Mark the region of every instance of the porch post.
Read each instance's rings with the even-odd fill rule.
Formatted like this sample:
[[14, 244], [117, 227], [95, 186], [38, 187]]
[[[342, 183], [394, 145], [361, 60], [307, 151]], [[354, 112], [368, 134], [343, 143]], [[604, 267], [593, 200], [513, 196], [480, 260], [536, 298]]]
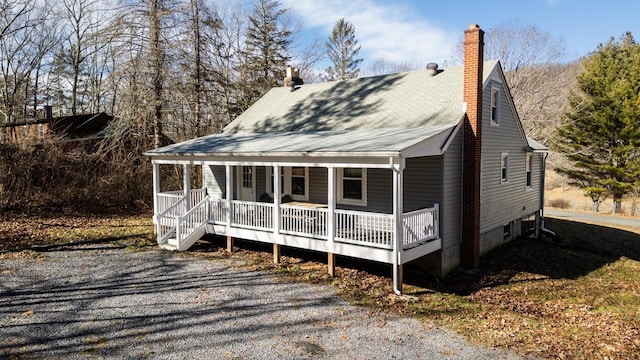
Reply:
[[185, 198], [187, 199], [186, 204], [186, 211], [189, 211], [191, 208], [191, 197], [190, 172], [190, 168], [188, 164], [184, 164], [183, 167], [183, 193]]
[[[158, 223], [159, 207], [159, 202], [158, 195], [160, 191], [160, 181], [159, 170], [160, 164], [153, 162], [152, 165], [153, 187], [153, 202], [154, 208], [153, 223], [156, 224]], [[157, 232], [157, 227], [154, 227], [154, 232], [158, 233]]]
[[276, 241], [278, 240], [280, 232], [281, 222], [280, 209], [281, 199], [280, 188], [281, 190], [280, 180], [281, 182], [280, 173], [280, 166], [276, 165], [272, 168], [273, 174], [273, 195], [274, 199], [273, 218], [273, 230], [275, 237], [273, 245], [273, 260], [275, 264], [280, 263], [280, 254], [281, 256], [280, 245]]
[[402, 246], [403, 228], [402, 224], [403, 210], [403, 181], [404, 159], [401, 158], [399, 164], [393, 164], [393, 204], [394, 226], [394, 237], [393, 250], [394, 254], [393, 261], [393, 274], [394, 292], [399, 295], [402, 295], [403, 272], [403, 267], [400, 261], [400, 254], [402, 250]]
[[226, 208], [227, 234], [227, 250], [232, 253], [233, 247], [233, 238], [229, 234], [231, 228], [232, 218], [232, 212], [231, 205], [232, 207], [233, 182], [232, 165], [225, 165], [226, 175], [226, 184], [225, 188], [226, 192]]
[[330, 250], [328, 253], [328, 274], [333, 277], [335, 274], [335, 254], [333, 253], [335, 233], [335, 219], [336, 197], [336, 176], [334, 167], [328, 167], [328, 212], [327, 225], [328, 247]]
[[160, 205], [158, 202], [158, 194], [160, 191], [160, 164], [154, 162], [152, 163], [153, 167], [153, 223], [155, 224], [158, 217], [158, 212]]

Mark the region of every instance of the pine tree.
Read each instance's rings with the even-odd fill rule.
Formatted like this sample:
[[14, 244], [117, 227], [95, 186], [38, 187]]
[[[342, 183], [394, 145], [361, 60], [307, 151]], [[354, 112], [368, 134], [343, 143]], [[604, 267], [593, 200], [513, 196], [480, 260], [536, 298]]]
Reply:
[[332, 63], [325, 71], [324, 81], [331, 81], [358, 78], [360, 71], [359, 66], [363, 60], [357, 57], [361, 47], [355, 37], [355, 27], [342, 17], [334, 26], [332, 34], [326, 43], [327, 54]]
[[613, 38], [607, 43], [599, 46], [597, 50], [584, 60], [584, 70], [578, 77], [578, 90], [569, 94], [570, 109], [564, 116], [563, 122], [557, 131], [555, 141], [558, 150], [566, 154], [573, 166], [559, 169], [570, 178], [573, 183], [582, 186], [596, 203], [602, 195], [610, 195], [618, 205], [623, 195], [632, 191], [637, 191], [640, 186], [640, 46], [635, 41], [630, 33], [625, 33], [617, 43]]
[[286, 74], [286, 66], [291, 60], [289, 49], [291, 42], [291, 32], [284, 21], [287, 10], [280, 8], [280, 2], [273, 0], [257, 0], [252, 14], [249, 18], [249, 23], [246, 36], [245, 49], [245, 63], [241, 69], [241, 82], [243, 98], [239, 99], [238, 110], [242, 112], [273, 87], [280, 86]]

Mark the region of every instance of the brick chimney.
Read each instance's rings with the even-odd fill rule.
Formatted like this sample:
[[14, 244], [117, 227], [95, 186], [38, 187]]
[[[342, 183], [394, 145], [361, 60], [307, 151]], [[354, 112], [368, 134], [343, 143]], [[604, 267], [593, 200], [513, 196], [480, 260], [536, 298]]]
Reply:
[[466, 106], [466, 114], [464, 128], [463, 182], [463, 209], [461, 259], [461, 265], [465, 267], [475, 267], [479, 264], [480, 250], [480, 183], [482, 112], [483, 62], [484, 33], [477, 24], [473, 24], [465, 31], [464, 48], [464, 63], [463, 100]]
[[299, 69], [295, 68], [293, 68], [289, 66], [286, 70], [286, 76], [283, 81], [283, 86], [285, 87], [289, 87], [293, 90], [294, 90], [296, 85], [303, 85], [303, 81], [300, 77], [299, 73]]

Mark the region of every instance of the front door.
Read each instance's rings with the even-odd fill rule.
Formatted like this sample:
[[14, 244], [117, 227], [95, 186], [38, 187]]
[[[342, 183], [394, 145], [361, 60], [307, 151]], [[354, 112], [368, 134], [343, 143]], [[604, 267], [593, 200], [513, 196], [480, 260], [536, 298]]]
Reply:
[[239, 166], [237, 175], [238, 181], [239, 197], [238, 195], [239, 200], [248, 201], [256, 201], [256, 183], [255, 166]]

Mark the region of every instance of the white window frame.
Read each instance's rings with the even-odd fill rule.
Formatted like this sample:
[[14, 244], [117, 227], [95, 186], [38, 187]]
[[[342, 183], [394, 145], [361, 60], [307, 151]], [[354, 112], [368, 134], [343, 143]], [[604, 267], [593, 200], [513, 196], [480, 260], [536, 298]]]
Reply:
[[499, 126], [500, 124], [499, 118], [500, 116], [499, 106], [500, 102], [499, 100], [500, 96], [500, 91], [498, 87], [492, 86], [490, 94], [490, 124], [493, 126]]
[[500, 164], [500, 175], [501, 183], [507, 183], [509, 180], [509, 153], [507, 152], [503, 152], [501, 153]]
[[[283, 186], [282, 187], [284, 190], [281, 196], [288, 195], [294, 200], [301, 201], [309, 201], [309, 168], [304, 166], [305, 191], [305, 195], [298, 195], [292, 194], [292, 167], [281, 167], [283, 174], [282, 182]], [[271, 180], [273, 173], [273, 167], [269, 166], [266, 169], [266, 188], [268, 193], [273, 197], [273, 184]]]
[[288, 193], [293, 200], [308, 201], [309, 199], [309, 168], [304, 166], [304, 178], [305, 194], [301, 195], [296, 195], [292, 193], [292, 177], [293, 179], [292, 171], [292, 167], [285, 167], [285, 179], [289, 181], [285, 181], [285, 190], [288, 190]]
[[362, 182], [362, 200], [354, 199], [344, 198], [343, 188], [344, 173], [344, 168], [338, 168], [337, 175], [337, 193], [336, 199], [337, 203], [347, 205], [367, 206], [367, 168], [361, 168], [362, 172], [361, 182]]
[[526, 176], [525, 175], [526, 188], [528, 189], [532, 189], [532, 176], [533, 158], [533, 154], [529, 153], [526, 154], [525, 172]]

